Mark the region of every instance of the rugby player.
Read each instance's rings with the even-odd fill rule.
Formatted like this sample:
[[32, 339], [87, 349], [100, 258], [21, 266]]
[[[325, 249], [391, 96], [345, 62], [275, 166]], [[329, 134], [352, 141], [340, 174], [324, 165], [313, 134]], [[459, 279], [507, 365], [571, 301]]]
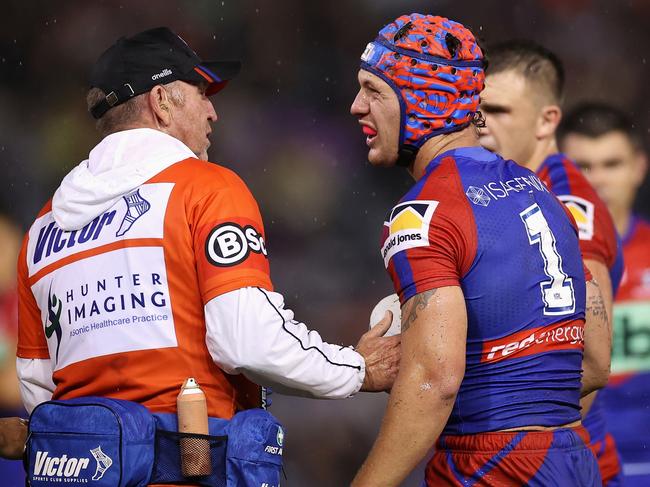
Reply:
[[[436, 443], [436, 452], [426, 468], [426, 486], [465, 485], [597, 486], [601, 483], [595, 458], [586, 445], [587, 433], [580, 425], [580, 397], [606, 384], [609, 366], [610, 334], [601, 294], [581, 262], [577, 231], [565, 209], [533, 172], [480, 147], [474, 122], [480, 124], [479, 95], [484, 85], [485, 58], [472, 33], [459, 23], [432, 15], [411, 14], [402, 16], [383, 28], [363, 52], [358, 77], [360, 89], [350, 109], [367, 137], [368, 159], [373, 166], [406, 166], [416, 184], [388, 214], [384, 224], [381, 253], [402, 305], [402, 360], [378, 437], [353, 486], [397, 486]], [[500, 192], [487, 189], [496, 184]]]
[[[612, 300], [622, 274], [622, 255], [613, 221], [605, 205], [573, 162], [557, 150], [556, 133], [562, 114], [560, 106], [563, 98], [564, 72], [562, 64], [555, 54], [529, 40], [505, 42], [490, 49], [490, 65], [486, 79], [486, 87], [482, 95], [481, 108], [486, 120], [486, 127], [481, 130], [481, 145], [534, 171], [546, 185], [570, 210], [579, 228], [580, 244], [584, 262], [599, 285], [604, 298], [608, 316], [611, 316]], [[604, 483], [613, 482], [621, 470], [613, 438], [607, 434], [600, 402], [592, 395], [583, 401], [583, 413], [588, 411], [584, 423], [590, 434], [592, 447], [597, 455]]]
[[391, 319], [379, 331], [365, 334], [355, 349], [324, 342], [318, 333], [297, 320], [271, 282], [263, 224], [257, 204], [244, 182], [232, 171], [207, 161], [209, 136], [217, 116], [210, 98], [239, 72], [239, 62], [204, 62], [181, 38], [166, 28], [156, 28], [119, 40], [102, 54], [92, 70], [88, 104], [103, 139], [63, 180], [51, 201], [47, 203], [27, 232], [19, 259], [19, 334], [17, 366], [24, 405], [29, 412], [42, 401], [93, 395], [130, 400], [147, 406], [153, 412], [176, 413], [176, 397], [185, 379], [193, 376], [206, 394], [209, 416], [230, 419], [237, 410], [265, 405], [259, 385], [273, 385], [283, 392], [321, 398], [345, 398], [362, 390], [373, 391], [390, 389], [399, 361], [399, 338], [381, 338]]
[[625, 268], [624, 276], [614, 302], [613, 321], [614, 339], [612, 357], [612, 370], [608, 387], [599, 393], [602, 397], [603, 411], [609, 431], [615, 439], [622, 461], [624, 486], [650, 486], [650, 349], [650, 223], [633, 211], [634, 200], [647, 172], [647, 159], [642, 142], [630, 118], [619, 109], [600, 103], [584, 103], [569, 112], [560, 125], [560, 146], [567, 156], [573, 159], [607, 206], [622, 239]]

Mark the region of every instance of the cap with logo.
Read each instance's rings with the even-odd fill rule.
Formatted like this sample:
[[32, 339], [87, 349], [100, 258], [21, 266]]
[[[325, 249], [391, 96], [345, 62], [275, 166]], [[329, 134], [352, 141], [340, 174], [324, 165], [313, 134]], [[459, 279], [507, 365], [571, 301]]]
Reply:
[[420, 147], [433, 136], [460, 130], [470, 124], [474, 118], [479, 106], [479, 95], [484, 87], [486, 61], [471, 31], [461, 24], [444, 17], [414, 13], [409, 15], [403, 15], [381, 29], [375, 41], [369, 43], [361, 57], [361, 68], [371, 72], [384, 80], [397, 94], [401, 111], [398, 165], [408, 165], [414, 159]]
[[100, 118], [111, 108], [127, 101], [134, 96], [144, 93], [159, 84], [165, 84], [179, 80], [190, 82], [209, 82], [206, 94], [211, 95], [222, 89], [228, 81], [238, 74], [241, 66], [240, 61], [202, 61], [183, 39], [165, 26], [144, 31], [129, 38], [123, 37], [119, 39], [101, 55], [93, 68], [90, 78], [91, 87], [101, 88], [107, 96], [91, 108], [91, 113], [95, 119]]

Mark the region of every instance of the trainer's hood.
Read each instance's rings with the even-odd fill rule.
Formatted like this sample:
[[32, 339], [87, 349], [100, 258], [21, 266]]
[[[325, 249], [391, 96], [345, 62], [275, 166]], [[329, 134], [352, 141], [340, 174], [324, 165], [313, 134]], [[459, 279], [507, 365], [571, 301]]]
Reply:
[[65, 231], [78, 230], [114, 205], [121, 197], [130, 192], [163, 170], [175, 163], [188, 158], [196, 158], [195, 154], [184, 144], [176, 138], [154, 129], [141, 128], [117, 132], [106, 137], [89, 153], [89, 158], [83, 161], [66, 175], [54, 195], [52, 202], [52, 212], [57, 225]]

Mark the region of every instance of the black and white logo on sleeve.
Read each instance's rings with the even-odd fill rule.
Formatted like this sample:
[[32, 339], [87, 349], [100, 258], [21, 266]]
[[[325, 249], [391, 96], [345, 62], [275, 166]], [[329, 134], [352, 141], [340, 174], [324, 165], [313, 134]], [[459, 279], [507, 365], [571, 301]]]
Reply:
[[267, 256], [267, 252], [264, 240], [262, 236], [255, 228], [250, 225], [243, 227], [235, 223], [227, 222], [219, 225], [211, 230], [206, 241], [206, 255], [209, 262], [216, 266], [223, 267], [232, 266], [240, 263], [246, 259], [251, 252]]

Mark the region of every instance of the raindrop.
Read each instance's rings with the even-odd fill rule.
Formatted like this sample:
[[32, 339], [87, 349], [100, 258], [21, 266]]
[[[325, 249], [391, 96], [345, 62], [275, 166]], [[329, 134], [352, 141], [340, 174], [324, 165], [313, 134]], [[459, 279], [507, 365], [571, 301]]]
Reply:
[[215, 39], [216, 41], [216, 36], [214, 33], [212, 37], [214, 41]]

